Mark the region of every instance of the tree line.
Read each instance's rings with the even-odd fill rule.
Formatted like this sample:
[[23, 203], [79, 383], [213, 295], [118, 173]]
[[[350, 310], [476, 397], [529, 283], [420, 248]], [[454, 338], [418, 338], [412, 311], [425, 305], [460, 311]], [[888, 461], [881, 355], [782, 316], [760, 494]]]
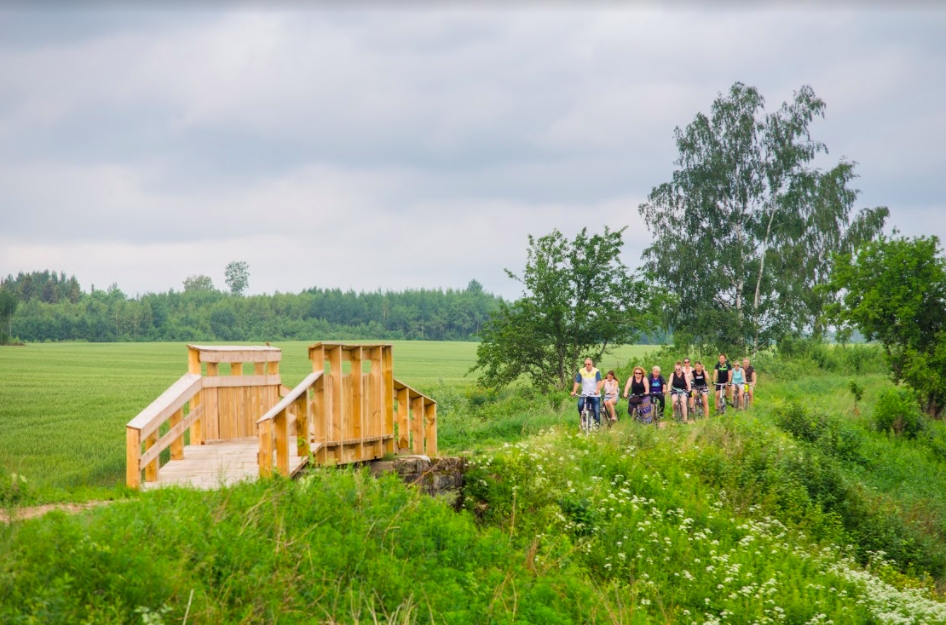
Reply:
[[425, 289], [398, 291], [355, 292], [336, 289], [312, 288], [296, 294], [289, 293], [243, 296], [217, 290], [207, 276], [189, 276], [182, 290], [129, 297], [115, 284], [104, 290], [93, 287], [83, 292], [76, 277], [49, 271], [9, 275], [0, 286], [0, 334], [24, 341], [246, 341], [342, 339], [472, 340], [501, 301], [499, 297], [485, 291], [480, 283], [471, 280], [466, 289]]

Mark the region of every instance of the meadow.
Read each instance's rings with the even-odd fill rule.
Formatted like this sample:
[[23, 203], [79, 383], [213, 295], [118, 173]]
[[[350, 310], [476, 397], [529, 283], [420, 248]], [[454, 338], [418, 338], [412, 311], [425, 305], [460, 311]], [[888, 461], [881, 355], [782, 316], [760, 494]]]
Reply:
[[[51, 499], [81, 499], [102, 496], [98, 489], [119, 487], [124, 481], [125, 448], [124, 425], [186, 371], [187, 355], [185, 343], [46, 343], [0, 348], [0, 468], [25, 476]], [[476, 342], [445, 342], [393, 341], [395, 377], [422, 390], [454, 394], [475, 383], [475, 376], [467, 374], [475, 362]], [[284, 385], [293, 386], [312, 370], [307, 357], [308, 342], [273, 342], [284, 352], [280, 368]], [[614, 367], [653, 348], [646, 346], [621, 346], [600, 366]], [[442, 440], [450, 450], [450, 436]]]
[[[315, 469], [297, 481], [273, 479], [211, 492], [170, 489], [133, 495], [127, 503], [0, 526], [0, 622], [192, 623], [684, 623], [688, 625], [946, 623], [946, 427], [928, 419], [912, 434], [878, 428], [879, 403], [892, 389], [877, 349], [817, 347], [789, 355], [762, 354], [754, 361], [761, 375], [754, 409], [658, 430], [621, 420], [612, 430], [587, 437], [576, 433], [574, 400], [563, 393], [541, 396], [524, 386], [497, 392], [476, 387], [465, 376], [475, 344], [399, 343], [395, 349], [395, 374], [439, 399], [441, 438], [470, 461], [466, 484], [458, 500], [432, 499], [390, 477], [378, 480], [361, 470]], [[120, 378], [147, 403], [184, 369], [182, 345], [43, 345], [20, 349], [16, 368], [21, 385], [31, 367], [48, 387], [56, 379], [76, 411], [66, 431], [46, 430], [61, 445], [74, 445], [84, 414], [92, 423], [117, 392], [114, 384], [100, 386], [95, 399], [86, 401], [101, 380]], [[109, 482], [83, 493], [77, 459], [64, 456], [75, 483], [49, 484], [38, 497], [86, 497], [106, 492]], [[674, 356], [625, 347], [620, 378], [636, 363], [669, 366]], [[304, 344], [284, 345], [287, 383], [307, 373]], [[123, 425], [129, 413], [114, 412], [115, 424], [86, 437], [94, 450]], [[855, 410], [849, 381], [858, 380], [866, 391]], [[107, 462], [91, 453], [81, 458], [107, 476]], [[25, 456], [3, 436], [3, 445], [16, 466]], [[34, 418], [55, 410], [48, 391]], [[58, 355], [55, 376], [45, 372], [51, 355]], [[142, 374], [146, 352], [154, 366]]]

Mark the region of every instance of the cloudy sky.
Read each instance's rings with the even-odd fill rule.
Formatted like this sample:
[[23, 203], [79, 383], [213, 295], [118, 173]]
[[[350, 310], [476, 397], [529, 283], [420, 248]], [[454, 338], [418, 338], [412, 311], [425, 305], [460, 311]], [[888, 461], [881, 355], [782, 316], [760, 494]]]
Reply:
[[336, 5], [281, 5], [277, 11], [207, 6], [199, 10], [123, 10], [106, 3], [79, 10], [0, 7], [0, 275], [48, 268], [76, 274], [85, 289], [117, 283], [128, 294], [180, 288], [185, 276], [205, 273], [222, 287], [224, 265], [234, 259], [250, 263], [250, 292], [296, 291], [313, 286], [352, 288], [464, 287], [471, 278], [508, 297], [519, 291], [502, 270], [522, 268], [528, 234], [628, 225], [625, 261], [635, 267], [649, 239], [636, 208], [652, 187], [669, 179], [676, 152], [671, 134], [737, 80], [757, 86], [772, 110], [805, 83], [828, 103], [826, 118], [813, 125], [814, 135], [828, 145], [830, 157], [857, 160], [859, 207], [889, 205], [893, 224], [906, 234], [946, 234], [946, 11], [919, 4], [902, 11], [870, 9], [793, 10], [782, 4], [758, 12], [741, 8], [650, 10], [643, 5], [597, 6], [580, 12], [569, 5], [524, 4], [512, 9], [478, 10], [459, 4], [382, 11], [370, 4], [343, 11]]

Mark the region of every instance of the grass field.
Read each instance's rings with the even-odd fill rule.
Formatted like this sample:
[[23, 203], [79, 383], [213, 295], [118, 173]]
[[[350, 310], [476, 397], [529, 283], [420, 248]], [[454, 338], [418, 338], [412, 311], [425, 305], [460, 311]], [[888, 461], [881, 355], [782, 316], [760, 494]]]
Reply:
[[[0, 467], [24, 475], [35, 485], [68, 490], [80, 498], [84, 487], [113, 487], [123, 482], [125, 458], [124, 425], [186, 371], [187, 353], [184, 343], [52, 343], [0, 348], [0, 429]], [[422, 390], [456, 388], [474, 384], [475, 377], [467, 373], [475, 361], [476, 343], [394, 341], [395, 377]], [[311, 371], [305, 342], [274, 343], [284, 351], [281, 369], [284, 385], [293, 386]], [[651, 350], [653, 346], [625, 346], [600, 365], [605, 369]]]

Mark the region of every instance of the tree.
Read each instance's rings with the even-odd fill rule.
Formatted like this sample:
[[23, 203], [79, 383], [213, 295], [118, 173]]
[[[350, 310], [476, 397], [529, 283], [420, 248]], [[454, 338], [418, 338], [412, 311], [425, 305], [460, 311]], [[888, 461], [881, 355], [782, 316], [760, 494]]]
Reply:
[[205, 275], [194, 275], [185, 279], [183, 285], [185, 292], [208, 292], [214, 290], [212, 279]]
[[854, 163], [843, 160], [826, 172], [811, 165], [818, 154], [828, 152], [824, 144], [812, 139], [808, 128], [814, 117], [824, 115], [825, 103], [806, 85], [776, 111], [765, 114], [763, 98], [756, 89], [736, 82], [727, 95], [716, 98], [708, 116], [700, 113], [686, 129], [674, 131], [679, 157], [671, 181], [655, 188], [638, 210], [654, 236], [654, 242], [644, 253], [645, 267], [661, 284], [680, 298], [668, 320], [677, 340], [718, 349], [758, 349], [787, 335], [824, 331], [819, 322], [828, 295], [814, 288], [828, 280], [831, 252], [848, 251], [878, 235], [889, 213], [885, 207], [862, 210], [851, 220], [857, 191], [848, 187], [854, 176]]
[[248, 264], [243, 261], [232, 261], [226, 266], [225, 273], [225, 281], [233, 295], [241, 296], [248, 286], [249, 275]]
[[5, 334], [7, 338], [12, 338], [12, 318], [18, 306], [18, 300], [12, 291], [7, 288], [0, 288], [0, 339]]
[[591, 356], [596, 361], [613, 346], [633, 342], [649, 318], [644, 306], [650, 302], [648, 286], [629, 275], [619, 256], [623, 243], [624, 229], [612, 232], [606, 227], [604, 233], [589, 236], [584, 228], [571, 242], [557, 230], [536, 240], [530, 234], [526, 267], [521, 277], [506, 269], [507, 276], [523, 284], [523, 295], [513, 303], [501, 302], [482, 329], [475, 370], [479, 370], [482, 383], [488, 386], [504, 386], [524, 375], [537, 387], [544, 391], [551, 387], [563, 389], [569, 385], [581, 359]]
[[839, 298], [826, 308], [826, 322], [836, 324], [843, 339], [855, 327], [869, 341], [878, 341], [882, 344], [895, 382], [904, 381], [921, 393], [924, 410], [932, 416], [940, 416], [946, 406], [946, 378], [942, 375], [946, 368], [946, 263], [936, 237], [904, 238], [906, 237], [881, 237], [863, 246], [854, 254], [839, 254], [834, 257], [831, 281], [822, 289]]

